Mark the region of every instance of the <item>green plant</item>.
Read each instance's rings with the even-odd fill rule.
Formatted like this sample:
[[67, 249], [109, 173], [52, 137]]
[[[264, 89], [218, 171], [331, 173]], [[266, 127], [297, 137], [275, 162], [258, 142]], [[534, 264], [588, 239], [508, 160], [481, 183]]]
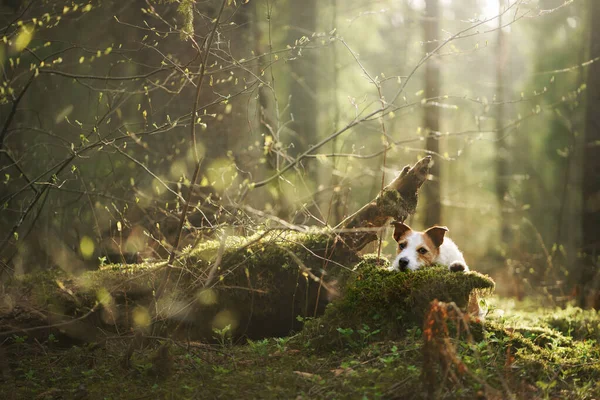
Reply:
[[15, 344], [24, 344], [26, 341], [28, 337], [25, 335], [23, 336], [13, 335], [13, 339]]
[[49, 334], [48, 339], [48, 343], [51, 345], [57, 343], [58, 341], [55, 336], [54, 334]]
[[35, 371], [32, 369], [30, 369], [30, 370], [24, 373], [25, 379], [29, 381], [33, 380], [34, 379]]
[[94, 369], [91, 369], [87, 370], [81, 371], [82, 375], [89, 378], [90, 377], [94, 376], [96, 374], [96, 370]]
[[254, 341], [250, 339], [247, 339], [247, 342], [251, 350], [258, 355], [262, 357], [266, 356], [268, 353], [268, 347], [269, 339], [265, 339]]
[[212, 368], [215, 373], [220, 374], [227, 374], [231, 372], [231, 370], [226, 368], [222, 366], [217, 365], [213, 365]]
[[221, 346], [222, 347], [227, 347], [232, 345], [231, 329], [231, 325], [228, 325], [221, 329], [215, 328], [213, 328], [213, 334], [214, 332], [213, 338], [218, 341], [218, 342]]
[[552, 389], [556, 386], [557, 382], [558, 381], [554, 380], [549, 382], [538, 381], [536, 382], [536, 386], [540, 389], [541, 389], [543, 396], [541, 396], [545, 399], [551, 398]]
[[145, 362], [147, 363], [143, 363], [135, 364], [135, 368], [143, 375], [145, 375], [151, 370], [153, 365], [152, 364], [151, 362]]
[[378, 359], [385, 365], [389, 365], [393, 363], [399, 359], [400, 357], [400, 353], [398, 352], [398, 348], [395, 344], [390, 350], [390, 353], [386, 354]]
[[353, 339], [354, 331], [352, 328], [344, 328], [338, 327], [336, 330], [342, 337], [350, 346], [351, 347], [355, 347], [357, 346], [357, 342]]
[[356, 332], [360, 335], [361, 345], [364, 346], [367, 344], [372, 336], [376, 335], [382, 331], [379, 329], [371, 330], [371, 329], [367, 324], [363, 324], [361, 329], [360, 329]]
[[283, 352], [287, 350], [287, 345], [290, 339], [290, 337], [281, 337], [277, 338], [274, 338], [278, 351]]

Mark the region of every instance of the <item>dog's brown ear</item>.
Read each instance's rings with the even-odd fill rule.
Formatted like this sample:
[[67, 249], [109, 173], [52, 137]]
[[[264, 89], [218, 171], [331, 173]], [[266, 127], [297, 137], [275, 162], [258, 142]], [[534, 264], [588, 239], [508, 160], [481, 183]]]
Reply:
[[398, 241], [400, 237], [402, 237], [406, 232], [411, 230], [411, 228], [407, 225], [402, 222], [394, 221], [393, 220], [392, 224], [394, 227], [394, 232], [393, 236], [396, 241]]
[[448, 230], [448, 228], [444, 226], [434, 226], [425, 231], [425, 234], [429, 236], [435, 246], [438, 247], [443, 243], [445, 234]]

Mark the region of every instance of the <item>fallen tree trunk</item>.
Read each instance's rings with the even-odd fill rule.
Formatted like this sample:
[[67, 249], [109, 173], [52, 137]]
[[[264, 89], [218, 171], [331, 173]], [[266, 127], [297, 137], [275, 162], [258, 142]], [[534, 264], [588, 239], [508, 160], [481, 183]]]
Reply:
[[[24, 279], [19, 289], [31, 308], [45, 315], [47, 326], [58, 326], [61, 332], [85, 341], [97, 340], [108, 329], [120, 333], [135, 330], [153, 331], [158, 326], [168, 329], [169, 334], [192, 338], [209, 339], [216, 334], [255, 338], [270, 336], [283, 336], [302, 327], [302, 317], [311, 317], [320, 314], [353, 272], [353, 268], [360, 260], [358, 253], [367, 244], [377, 239], [377, 233], [391, 219], [403, 221], [416, 209], [418, 191], [427, 178], [430, 157], [426, 157], [411, 167], [407, 166], [374, 200], [349, 217], [338, 227], [297, 232], [278, 229], [258, 233], [250, 237], [228, 236], [219, 241], [205, 242], [179, 256], [172, 265], [171, 277], [161, 297], [156, 298], [167, 262], [146, 262], [131, 265], [114, 264], [74, 277], [60, 271], [49, 274], [35, 274]], [[0, 337], [19, 331], [10, 321], [10, 313], [0, 316]], [[72, 319], [76, 321], [72, 326], [66, 322]]]

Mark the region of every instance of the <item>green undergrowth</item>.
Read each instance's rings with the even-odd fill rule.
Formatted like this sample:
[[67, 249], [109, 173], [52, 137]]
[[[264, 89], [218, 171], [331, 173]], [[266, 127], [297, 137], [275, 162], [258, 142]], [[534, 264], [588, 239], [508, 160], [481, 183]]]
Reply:
[[[105, 333], [100, 340], [80, 346], [62, 347], [53, 334], [33, 340], [25, 335], [13, 335], [5, 340], [0, 348], [0, 392], [8, 399], [39, 398], [139, 399], [256, 398], [332, 399], [353, 398], [378, 399], [418, 399], [423, 398], [456, 399], [592, 399], [600, 397], [600, 314], [570, 306], [561, 309], [533, 301], [523, 302], [490, 297], [495, 282], [478, 273], [452, 273], [439, 266], [412, 272], [389, 272], [385, 262], [368, 255], [349, 273], [340, 296], [327, 307], [319, 318], [299, 317], [305, 325], [302, 331], [292, 336], [250, 340], [247, 336], [234, 335], [232, 325], [211, 326], [212, 345], [182, 339], [166, 340], [153, 336], [140, 341], [129, 334]], [[264, 247], [264, 257], [280, 257], [279, 269], [294, 267], [282, 265], [290, 254], [279, 245], [274, 253], [259, 241], [239, 243], [238, 252], [256, 244]], [[490, 311], [485, 319], [468, 316], [474, 293], [478, 299], [476, 304]], [[216, 257], [219, 243], [194, 255], [196, 264], [208, 250]], [[249, 257], [260, 257], [258, 249], [253, 247]]]
[[[594, 340], [600, 343], [600, 313], [596, 310], [586, 310], [570, 305], [562, 308], [543, 303], [543, 301], [529, 301], [518, 302], [507, 300], [497, 304], [497, 300], [490, 302], [491, 313], [497, 318], [501, 319], [519, 331], [528, 332], [534, 328], [546, 332], [552, 332], [578, 340]], [[518, 309], [518, 313], [513, 312]]]
[[[378, 333], [365, 336], [363, 341], [350, 340], [325, 352], [316, 350], [311, 342], [298, 340], [303, 336], [263, 339], [234, 344], [223, 334], [219, 345], [210, 346], [193, 342], [168, 342], [151, 339], [134, 350], [128, 367], [123, 361], [133, 337], [113, 337], [102, 343], [59, 349], [52, 337], [32, 343], [22, 336], [13, 336], [2, 345], [10, 367], [0, 379], [0, 391], [6, 399], [54, 399], [61, 398], [128, 399], [150, 398], [163, 399], [232, 398], [293, 399], [390, 398], [413, 399], [425, 398], [428, 389], [421, 380], [424, 363], [425, 334], [421, 325], [407, 323], [394, 339], [385, 339]], [[588, 321], [600, 321], [599, 315], [572, 307], [558, 311], [538, 308], [504, 299], [488, 299], [491, 311], [485, 322], [471, 321], [469, 331], [457, 336], [453, 332], [443, 341], [450, 346], [446, 351], [455, 358], [445, 376], [440, 374], [435, 384], [434, 399], [472, 399], [476, 398], [505, 399], [592, 399], [600, 396], [600, 348], [596, 340], [573, 334], [585, 314]], [[558, 314], [571, 328], [552, 328], [553, 314]], [[161, 342], [169, 345], [169, 357], [158, 357]]]

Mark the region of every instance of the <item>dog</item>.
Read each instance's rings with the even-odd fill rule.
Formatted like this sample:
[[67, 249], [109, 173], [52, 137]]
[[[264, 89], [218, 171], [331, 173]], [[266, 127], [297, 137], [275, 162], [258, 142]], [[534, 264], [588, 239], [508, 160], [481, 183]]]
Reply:
[[449, 229], [444, 226], [434, 226], [423, 232], [414, 231], [406, 224], [399, 222], [392, 222], [395, 228], [393, 237], [398, 244], [397, 256], [388, 269], [392, 271], [402, 271], [409, 270], [413, 271], [421, 268], [435, 264], [440, 264], [448, 267], [450, 271], [457, 272], [468, 272], [469, 268], [466, 263], [462, 254], [455, 243], [449, 238], [444, 236]]

